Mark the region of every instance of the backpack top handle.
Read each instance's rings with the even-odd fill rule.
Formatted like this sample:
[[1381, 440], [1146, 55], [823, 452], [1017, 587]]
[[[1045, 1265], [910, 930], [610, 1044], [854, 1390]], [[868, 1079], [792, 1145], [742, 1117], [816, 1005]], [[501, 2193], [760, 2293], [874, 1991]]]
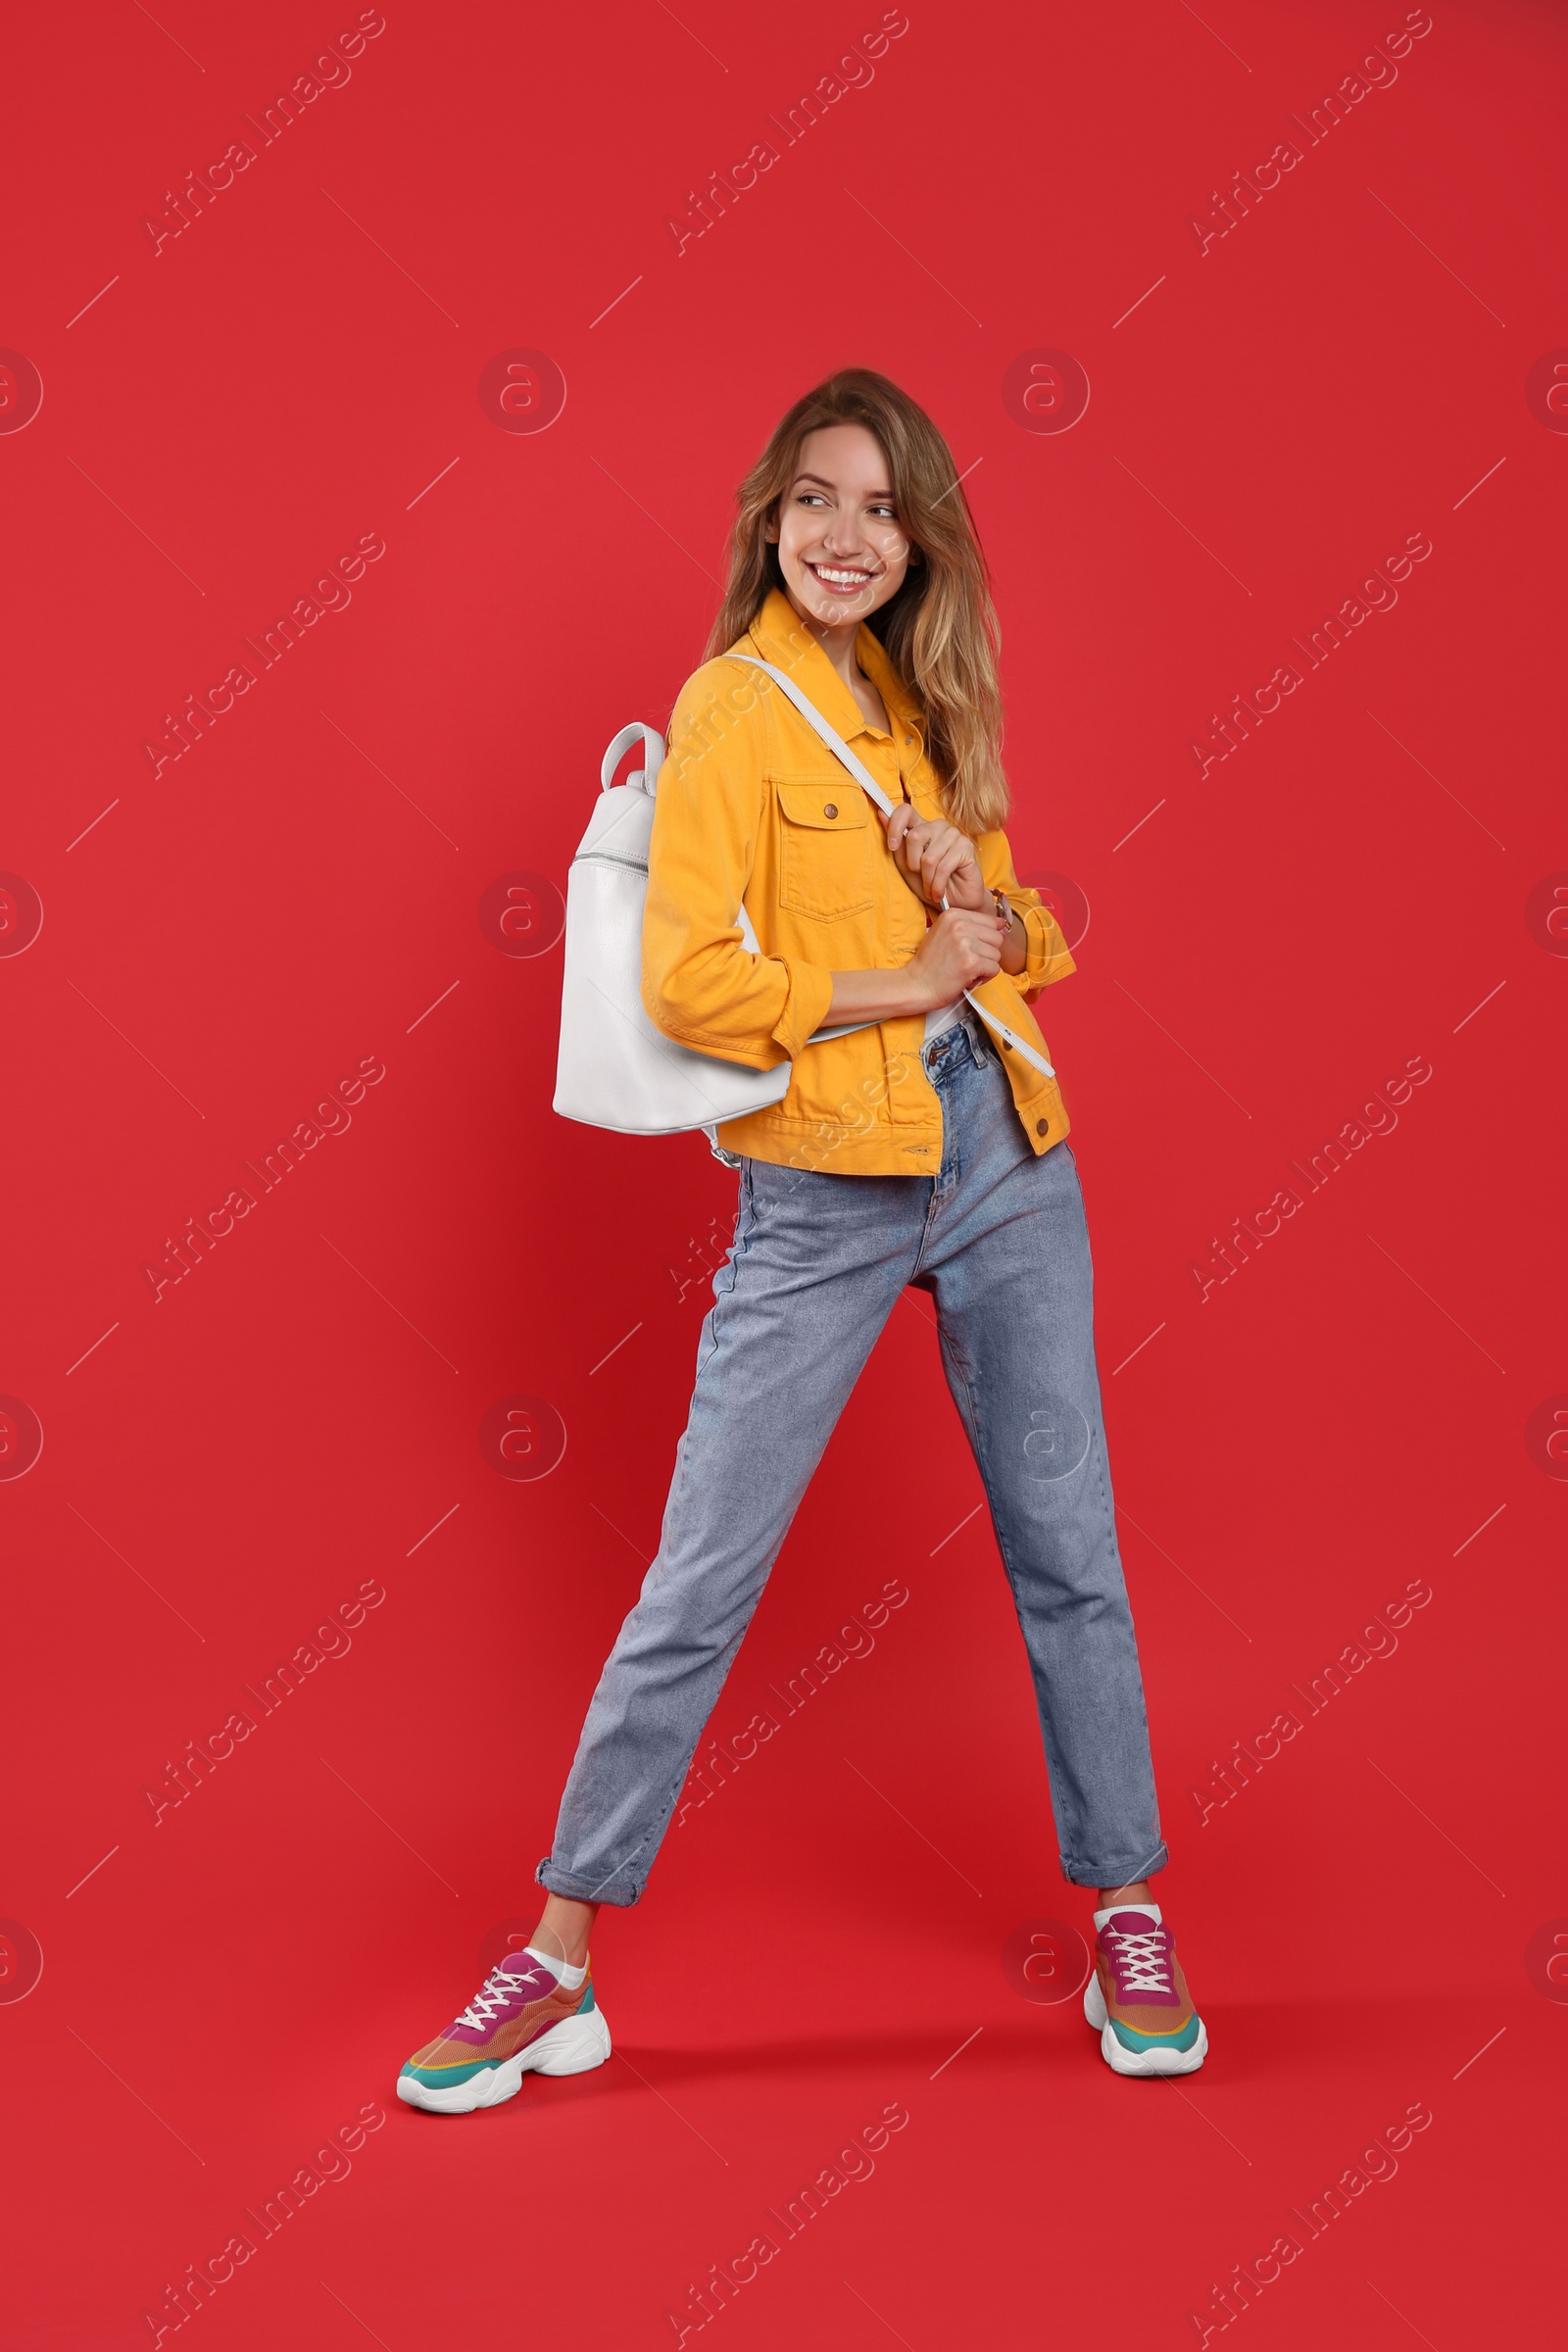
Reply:
[[618, 763], [628, 751], [640, 744], [645, 763], [642, 768], [629, 772], [625, 779], [626, 786], [640, 788], [651, 798], [655, 798], [658, 775], [666, 756], [664, 739], [654, 729], [640, 722], [634, 722], [622, 728], [608, 747], [601, 767], [601, 790], [610, 790]]

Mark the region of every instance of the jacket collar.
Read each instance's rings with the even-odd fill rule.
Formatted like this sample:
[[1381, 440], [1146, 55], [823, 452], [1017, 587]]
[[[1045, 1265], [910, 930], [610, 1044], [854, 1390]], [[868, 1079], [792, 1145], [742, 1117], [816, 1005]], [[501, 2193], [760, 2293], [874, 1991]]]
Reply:
[[[782, 590], [774, 587], [743, 642], [791, 677], [826, 719], [848, 741], [863, 733], [883, 742], [889, 738], [871, 725], [816, 639], [805, 627]], [[870, 629], [862, 624], [856, 640], [857, 661], [863, 673], [877, 685], [898, 733], [898, 721], [919, 727], [919, 706], [898, 678], [881, 644]]]

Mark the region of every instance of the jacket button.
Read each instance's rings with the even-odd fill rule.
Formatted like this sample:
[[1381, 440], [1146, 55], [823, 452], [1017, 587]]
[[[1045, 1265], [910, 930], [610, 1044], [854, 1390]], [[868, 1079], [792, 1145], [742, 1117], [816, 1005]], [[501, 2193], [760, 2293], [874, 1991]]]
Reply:
[[1049, 1120], [1041, 1117], [1037, 1122], [1037, 1133], [1043, 1137], [1049, 1133]]
[[824, 815], [831, 819], [837, 817], [838, 811], [836, 804], [829, 803], [824, 806]]

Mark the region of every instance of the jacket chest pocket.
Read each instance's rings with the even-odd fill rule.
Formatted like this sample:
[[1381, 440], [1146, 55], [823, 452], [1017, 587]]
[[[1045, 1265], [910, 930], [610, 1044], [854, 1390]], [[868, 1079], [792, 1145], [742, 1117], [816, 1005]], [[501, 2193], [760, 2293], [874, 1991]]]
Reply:
[[774, 780], [777, 810], [780, 906], [814, 919], [831, 920], [866, 911], [873, 906], [874, 839], [871, 808], [862, 790], [847, 775], [843, 783]]

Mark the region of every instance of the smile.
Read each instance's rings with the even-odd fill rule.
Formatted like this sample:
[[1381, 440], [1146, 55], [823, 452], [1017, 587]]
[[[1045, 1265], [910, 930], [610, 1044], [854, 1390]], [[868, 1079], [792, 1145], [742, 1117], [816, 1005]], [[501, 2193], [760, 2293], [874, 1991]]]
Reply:
[[808, 563], [808, 567], [818, 582], [836, 594], [852, 594], [871, 586], [876, 575], [867, 571], [827, 566]]

